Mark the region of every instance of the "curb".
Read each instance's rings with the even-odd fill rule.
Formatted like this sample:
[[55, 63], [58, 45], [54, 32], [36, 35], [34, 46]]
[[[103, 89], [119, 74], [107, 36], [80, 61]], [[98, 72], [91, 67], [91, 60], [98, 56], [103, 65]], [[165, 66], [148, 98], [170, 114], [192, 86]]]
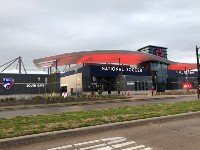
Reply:
[[171, 121], [179, 119], [188, 118], [198, 116], [200, 115], [200, 111], [196, 112], [193, 112], [180, 114], [174, 115], [165, 116], [152, 118], [146, 119], [141, 119], [137, 120], [120, 122], [94, 126], [89, 127], [85, 127], [81, 128], [73, 129], [58, 131], [43, 133], [31, 135], [24, 136], [12, 138], [2, 139], [0, 139], [0, 148], [11, 146], [14, 146], [22, 144], [29, 144], [29, 143], [42, 141], [52, 139], [64, 137], [69, 137], [74, 136], [91, 133], [96, 132], [104, 131], [109, 130], [117, 129], [127, 127], [144, 125], [154, 123], [158, 123], [162, 122]]

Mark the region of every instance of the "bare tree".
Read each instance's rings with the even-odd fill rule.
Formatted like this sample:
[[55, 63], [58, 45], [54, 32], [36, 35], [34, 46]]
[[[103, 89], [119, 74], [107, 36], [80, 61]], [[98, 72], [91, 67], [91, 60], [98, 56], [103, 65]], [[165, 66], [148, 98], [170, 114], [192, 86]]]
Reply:
[[116, 87], [117, 91], [120, 91], [124, 90], [125, 86], [125, 79], [123, 75], [119, 74], [116, 78]]
[[47, 81], [48, 79], [47, 90], [51, 95], [51, 97], [53, 93], [56, 93], [56, 73], [51, 74], [49, 75]]

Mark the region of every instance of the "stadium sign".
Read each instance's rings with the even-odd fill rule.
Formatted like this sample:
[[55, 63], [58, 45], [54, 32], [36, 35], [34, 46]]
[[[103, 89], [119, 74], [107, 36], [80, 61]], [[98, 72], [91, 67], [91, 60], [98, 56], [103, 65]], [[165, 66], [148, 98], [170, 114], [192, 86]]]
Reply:
[[126, 67], [109, 67], [105, 66], [107, 67], [102, 67], [102, 71], [112, 71], [115, 72], [113, 71], [125, 72], [123, 71], [130, 72], [143, 72], [142, 68], [138, 68]]
[[29, 88], [44, 87], [45, 87], [44, 84], [27, 84], [26, 87]]
[[186, 74], [184, 75], [191, 74], [195, 74], [195, 72], [190, 70], [185, 70], [187, 71], [177, 71], [178, 74]]
[[5, 89], [10, 89], [14, 83], [14, 79], [10, 78], [2, 78], [2, 84]]

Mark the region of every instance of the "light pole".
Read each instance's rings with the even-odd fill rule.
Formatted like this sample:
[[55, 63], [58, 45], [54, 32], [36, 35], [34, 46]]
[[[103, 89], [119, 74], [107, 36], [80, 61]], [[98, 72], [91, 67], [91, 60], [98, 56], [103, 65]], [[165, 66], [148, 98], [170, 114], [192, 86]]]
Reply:
[[[77, 98], [77, 77], [76, 77], [76, 98]], [[75, 72], [77, 74], [77, 69], [75, 69]], [[76, 76], [78, 76], [76, 75]]]
[[38, 81], [39, 93], [40, 95], [40, 77], [38, 77]]
[[197, 88], [200, 84], [200, 71], [199, 60], [200, 54], [198, 54], [198, 51], [200, 47], [199, 46], [198, 48], [196, 44], [196, 51], [197, 65], [198, 74], [197, 78], [198, 82]]
[[157, 92], [157, 76], [155, 76], [155, 89]]
[[125, 96], [126, 94], [126, 81], [125, 77], [127, 76], [123, 75], [124, 79], [124, 84]]
[[187, 93], [189, 91], [188, 84], [188, 77], [186, 73], [186, 79], [187, 89]]
[[188, 84], [188, 71], [186, 70], [186, 66], [185, 69], [186, 79], [187, 89], [187, 93], [189, 91]]
[[47, 78], [45, 78], [45, 105], [46, 103], [46, 95], [47, 97], [46, 90], [47, 82]]

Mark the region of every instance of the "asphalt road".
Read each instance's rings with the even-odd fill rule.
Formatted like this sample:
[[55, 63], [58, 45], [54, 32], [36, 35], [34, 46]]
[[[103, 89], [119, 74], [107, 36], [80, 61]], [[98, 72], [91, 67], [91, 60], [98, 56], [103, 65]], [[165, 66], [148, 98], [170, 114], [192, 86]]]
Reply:
[[176, 119], [177, 120], [166, 121], [154, 123], [149, 123], [145, 125], [126, 127], [118, 129], [111, 128], [110, 130], [102, 131], [88, 132], [88, 134], [80, 135], [76, 135], [65, 138], [59, 138], [26, 145], [11, 147], [6, 147], [5, 150], [17, 150], [15, 149], [24, 150], [30, 149], [33, 150], [152, 150], [150, 149], [159, 150], [200, 150], [200, 113], [199, 115]]
[[126, 106], [135, 106], [146, 105], [162, 103], [169, 103], [173, 102], [186, 101], [197, 100], [197, 96], [195, 95], [189, 95], [185, 96], [180, 96], [175, 98], [171, 98], [155, 100], [138, 100], [119, 102], [111, 102], [95, 104], [83, 105], [79, 106], [77, 105], [73, 106], [59, 107], [41, 108], [37, 109], [30, 109], [18, 110], [14, 110], [4, 111], [0, 112], [0, 118], [11, 118], [17, 116], [21, 116], [36, 115], [49, 114], [61, 112], [66, 112], [77, 111], [88, 110], [103, 109], [110, 108], [114, 108]]

